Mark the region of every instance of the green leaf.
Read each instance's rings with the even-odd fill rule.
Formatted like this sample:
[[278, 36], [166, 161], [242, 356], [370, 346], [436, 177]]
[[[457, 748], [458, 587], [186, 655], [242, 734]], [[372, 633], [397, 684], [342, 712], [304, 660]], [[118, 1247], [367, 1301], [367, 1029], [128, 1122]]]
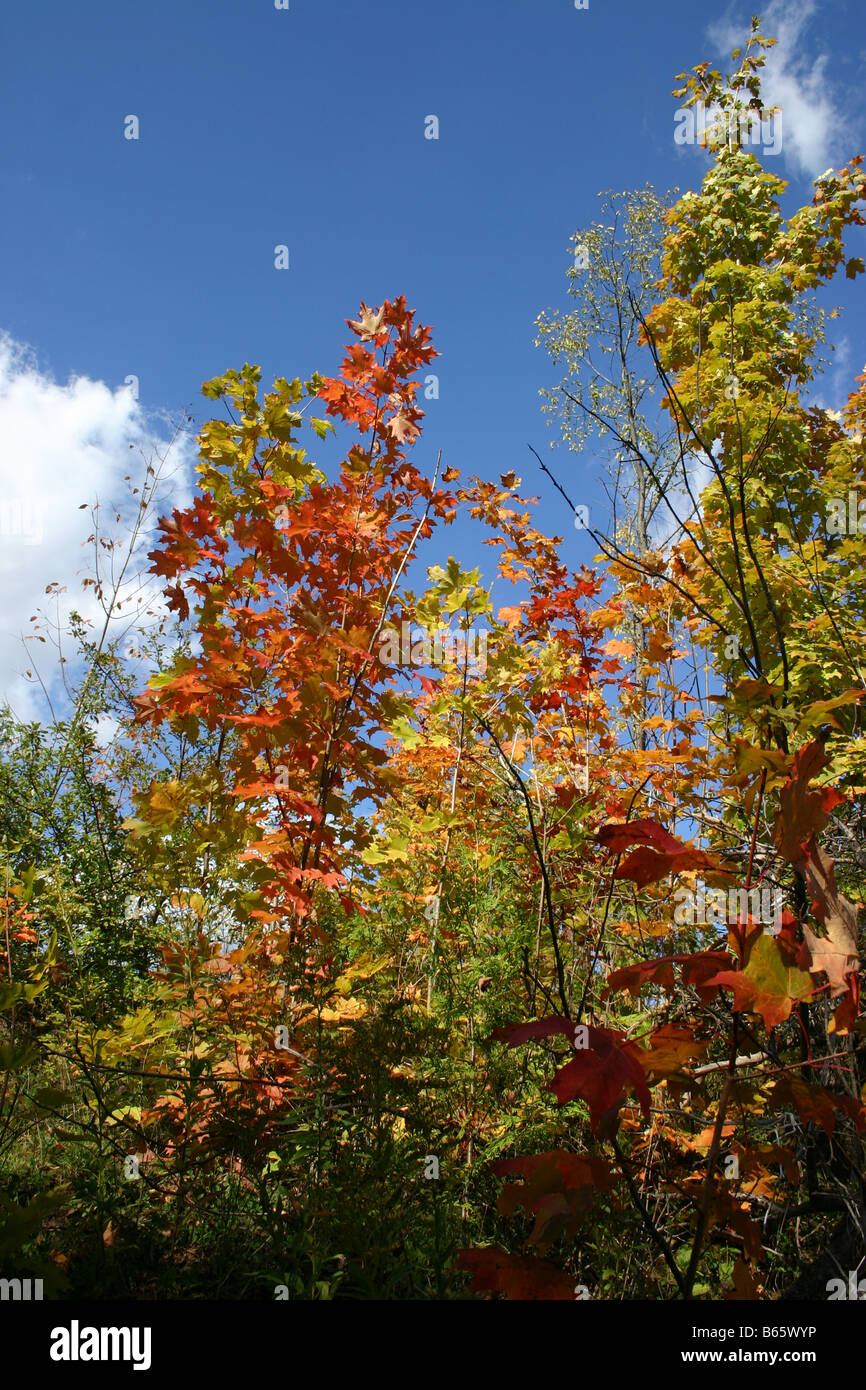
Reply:
[[72, 1103], [75, 1095], [70, 1091], [48, 1087], [44, 1087], [36, 1091], [31, 1098], [37, 1106], [50, 1110], [57, 1110]]

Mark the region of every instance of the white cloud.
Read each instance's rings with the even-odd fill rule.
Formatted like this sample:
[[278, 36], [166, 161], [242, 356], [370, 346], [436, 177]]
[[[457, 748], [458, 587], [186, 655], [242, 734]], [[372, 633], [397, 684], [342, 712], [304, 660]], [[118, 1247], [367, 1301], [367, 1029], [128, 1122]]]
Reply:
[[[0, 615], [0, 698], [8, 699], [19, 718], [47, 717], [47, 708], [39, 690], [22, 673], [37, 668], [53, 700], [63, 701], [61, 670], [51, 643], [22, 642], [22, 636], [33, 631], [31, 618], [39, 609], [64, 622], [73, 607], [99, 630], [105, 616], [91, 588], [82, 589], [80, 579], [91, 572], [93, 548], [84, 542], [94, 529], [90, 507], [99, 500], [103, 528], [121, 537], [131, 505], [127, 473], [139, 484], [148, 461], [164, 457], [172, 431], [168, 419], [148, 417], [127, 386], [113, 389], [103, 382], [77, 376], [62, 386], [39, 367], [33, 351], [0, 332], [0, 587], [3, 597]], [[183, 503], [188, 496], [192, 443], [188, 436], [179, 436], [166, 463], [167, 482], [158, 511]], [[133, 575], [148, 565], [144, 555], [153, 542], [145, 535], [130, 568]], [[68, 590], [55, 600], [46, 596], [46, 587], [54, 582]]]
[[845, 334], [840, 334], [833, 343], [834, 351], [828, 353], [829, 360], [823, 377], [818, 378], [813, 389], [816, 404], [826, 409], [840, 409], [845, 405], [848, 395], [855, 387], [854, 377], [858, 374], [853, 369], [851, 342]]
[[[657, 550], [666, 551], [672, 543], [683, 539], [680, 523], [696, 523], [703, 513], [698, 500], [715, 475], [704, 453], [692, 452], [686, 454], [677, 473], [665, 490], [666, 505], [662, 501], [655, 512], [650, 529], [649, 542]], [[718, 457], [718, 440], [712, 446], [714, 457]]]
[[[782, 110], [782, 158], [795, 171], [813, 178], [827, 169], [843, 162], [855, 153], [857, 121], [853, 115], [854, 99], [846, 103], [853, 108], [850, 114], [840, 93], [834, 90], [828, 78], [829, 54], [820, 51], [814, 29], [806, 42], [806, 35], [819, 8], [817, 0], [771, 0], [761, 18], [761, 33], [778, 40], [777, 45], [768, 51], [761, 75], [761, 94], [764, 107], [780, 106]], [[734, 47], [744, 48], [748, 33], [747, 26], [724, 19], [710, 25], [708, 34], [720, 53], [728, 56]]]

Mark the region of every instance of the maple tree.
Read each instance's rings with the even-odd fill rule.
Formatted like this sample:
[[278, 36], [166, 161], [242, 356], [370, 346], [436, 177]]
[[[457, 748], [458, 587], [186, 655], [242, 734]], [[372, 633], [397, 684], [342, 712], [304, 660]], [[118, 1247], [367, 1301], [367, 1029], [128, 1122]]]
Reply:
[[[791, 905], [773, 935], [745, 911], [729, 926], [726, 950], [686, 951], [620, 968], [608, 976], [608, 990], [652, 988], [671, 999], [659, 1030], [652, 1027], [653, 1008], [642, 1018], [642, 1070], [680, 1102], [647, 1129], [624, 1110], [632, 1155], [614, 1137], [629, 1078], [625, 1038], [594, 1046], [592, 1027], [573, 1044], [581, 1049], [549, 1083], [561, 1102], [583, 1093], [596, 1139], [609, 1139], [630, 1195], [682, 1296], [692, 1297], [706, 1242], [717, 1225], [726, 1244], [742, 1250], [731, 1297], [757, 1294], [764, 1248], [755, 1210], [785, 1212], [765, 1150], [748, 1139], [787, 1098], [801, 1125], [809, 1197], [800, 1210], [837, 1210], [849, 1250], [858, 1244], [847, 1213], [862, 1204], [864, 1112], [853, 1045], [859, 1008], [858, 908], [837, 889], [834, 865], [819, 839], [835, 809], [850, 808], [863, 787], [857, 705], [861, 699], [859, 550], [828, 531], [827, 483], [846, 496], [863, 477], [860, 391], [851, 394], [845, 423], [799, 401], [821, 333], [821, 316], [805, 298], [844, 261], [842, 229], [863, 221], [857, 207], [865, 189], [859, 161], [818, 181], [813, 205], [783, 223], [776, 203], [782, 187], [735, 136], [720, 143], [700, 194], [689, 193], [669, 211], [657, 304], [646, 314], [637, 295], [628, 295], [634, 329], [650, 350], [664, 406], [674, 426], [685, 516], [672, 511], [681, 536], [666, 556], [648, 554], [645, 536], [610, 567], [628, 590], [642, 584], [644, 605], [663, 590], [689, 637], [708, 648], [724, 687], [701, 720], [714, 755], [704, 763], [704, 809], [697, 817], [707, 849], [685, 844], [655, 818], [602, 825], [597, 842], [616, 856], [611, 876], [645, 889], [684, 872], [751, 889], [756, 882], [785, 883]], [[724, 115], [761, 108], [759, 71], [766, 45], [756, 23], [739, 69], [727, 82], [702, 64], [675, 95], [716, 105]], [[571, 396], [665, 496], [672, 491], [650, 434], [630, 428], [620, 399], [595, 391], [592, 407]], [[712, 1035], [675, 986], [674, 963], [706, 1009], [729, 989], [731, 1014], [721, 1059], [691, 1072], [683, 1067], [707, 1049]], [[699, 1179], [682, 1167], [695, 1142], [669, 1114], [701, 1114], [709, 1100], [689, 1077], [724, 1077], [707, 1134], [705, 1168]], [[674, 1189], [688, 1218], [684, 1246], [658, 1229], [630, 1171], [641, 1155], [643, 1189]], [[820, 1191], [813, 1093], [798, 1088], [821, 1076], [822, 1124], [836, 1134], [842, 1161], [828, 1163], [834, 1194]], [[495, 1285], [468, 1254], [477, 1288], [498, 1287], [517, 1297], [534, 1296], [525, 1264], [511, 1285], [500, 1269]], [[571, 1021], [550, 1018], [516, 1031], [515, 1038], [570, 1031]], [[698, 505], [689, 482], [697, 460], [711, 471]], [[800, 1032], [800, 1062], [789, 1061], [796, 1034], [783, 1041], [781, 1029], [793, 1017]], [[538, 1297], [548, 1297], [549, 1271], [538, 1267]], [[691, 815], [679, 793], [670, 800], [679, 821]], [[838, 784], [810, 785], [830, 768]], [[647, 711], [643, 660], [635, 664]], [[845, 264], [850, 277], [864, 269], [856, 257]], [[800, 1181], [789, 1155], [785, 1181]], [[760, 1049], [741, 1058], [744, 1040]], [[645, 1113], [636, 1075], [631, 1084]], [[623, 357], [623, 392], [630, 381]]]

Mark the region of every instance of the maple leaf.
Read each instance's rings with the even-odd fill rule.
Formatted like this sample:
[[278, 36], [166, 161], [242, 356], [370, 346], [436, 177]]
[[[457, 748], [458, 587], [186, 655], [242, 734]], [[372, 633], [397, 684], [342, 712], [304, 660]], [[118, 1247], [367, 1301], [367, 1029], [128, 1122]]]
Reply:
[[613, 656], [620, 656], [627, 658], [634, 654], [634, 644], [629, 642], [618, 639], [611, 639], [604, 645], [603, 649], [606, 654]]
[[712, 856], [692, 847], [683, 846], [674, 853], [659, 853], [648, 846], [640, 846], [617, 869], [614, 878], [632, 880], [639, 888], [657, 882], [668, 875], [690, 870], [705, 869], [718, 872], [719, 868]]
[[748, 1206], [734, 1197], [729, 1191], [717, 1187], [711, 1203], [713, 1219], [733, 1229], [742, 1239], [746, 1257], [753, 1262], [757, 1262], [763, 1255], [761, 1226], [751, 1219]]
[[563, 1034], [573, 1040], [575, 1027], [574, 1023], [561, 1016], [549, 1016], [525, 1023], [508, 1025], [495, 1029], [492, 1035], [494, 1039], [506, 1041], [509, 1047], [517, 1046], [528, 1040]]
[[680, 1072], [685, 1062], [706, 1052], [710, 1042], [696, 1040], [691, 1030], [666, 1023], [651, 1033], [648, 1047], [639, 1054], [639, 1059], [648, 1079], [654, 1082]]
[[612, 1186], [617, 1179], [608, 1162], [600, 1157], [579, 1155], [563, 1150], [555, 1150], [536, 1155], [494, 1161], [489, 1167], [499, 1176], [515, 1174], [524, 1179], [523, 1185], [509, 1184], [503, 1190], [496, 1206], [501, 1215], [511, 1215], [519, 1206], [535, 1215], [536, 1222], [529, 1241], [541, 1248], [563, 1234], [573, 1237], [580, 1223], [591, 1207], [595, 1188], [601, 1191]]
[[490, 1165], [491, 1170], [499, 1175], [515, 1173], [526, 1179], [534, 1191], [544, 1190], [544, 1184], [556, 1179], [563, 1188], [581, 1188], [585, 1186], [604, 1188], [611, 1186], [617, 1179], [609, 1162], [597, 1156], [576, 1154], [570, 1151], [559, 1149], [529, 1156], [494, 1160]]
[[[639, 820], [604, 825], [596, 833], [596, 841], [609, 851], [619, 853], [636, 843], [643, 848], [635, 852], [617, 872], [618, 877], [634, 877], [633, 871], [625, 872], [631, 864], [642, 886], [669, 872], [677, 872], [685, 868], [704, 867], [723, 872], [711, 857], [704, 852], [686, 845], [660, 825], [650, 820]], [[645, 877], [651, 870], [655, 877]], [[668, 868], [661, 867], [664, 862]]]
[[715, 987], [712, 983], [712, 978], [717, 971], [719, 966], [727, 963], [730, 959], [726, 952], [709, 951], [696, 954], [684, 961], [682, 971], [683, 984], [693, 987], [702, 1003], [710, 1002], [715, 992]]
[[751, 1148], [745, 1148], [739, 1155], [741, 1176], [760, 1178], [766, 1176], [772, 1176], [774, 1182], [777, 1181], [776, 1174], [771, 1174], [770, 1165], [777, 1164], [783, 1168], [787, 1179], [793, 1186], [800, 1182], [800, 1170], [790, 1151], [777, 1144], [768, 1144]]
[[627, 1041], [622, 1033], [610, 1029], [579, 1025], [558, 1015], [524, 1024], [497, 1029], [492, 1036], [507, 1039], [510, 1048], [529, 1040], [560, 1034], [570, 1037], [578, 1049], [575, 1057], [555, 1073], [549, 1085], [560, 1105], [579, 1097], [589, 1105], [592, 1130], [598, 1134], [615, 1120], [615, 1115], [624, 1098], [625, 1089], [629, 1086], [635, 1090], [645, 1117], [649, 1116], [650, 1098], [635, 1044]]
[[597, 1046], [580, 1052], [554, 1075], [549, 1085], [559, 1104], [565, 1104], [578, 1097], [586, 1102], [590, 1111], [590, 1125], [597, 1135], [608, 1126], [604, 1123], [619, 1107], [623, 1100], [626, 1087], [630, 1085], [635, 1090], [645, 1117], [649, 1118], [650, 1098], [643, 1071], [637, 1058], [637, 1049], [626, 1051], [614, 1045], [610, 1045], [605, 1049]]
[[803, 928], [804, 939], [811, 954], [811, 969], [826, 973], [834, 997], [844, 993], [849, 989], [848, 978], [859, 969], [858, 940], [858, 908], [837, 890], [833, 862], [812, 839], [805, 854], [805, 876], [815, 914], [825, 927], [826, 937], [818, 938], [806, 924]]
[[795, 1109], [801, 1120], [805, 1122], [812, 1122], [822, 1127], [828, 1136], [832, 1135], [835, 1124], [835, 1113], [833, 1100], [824, 1088], [811, 1085], [792, 1075], [785, 1074], [770, 1082], [769, 1110]]
[[734, 1007], [737, 1011], [761, 1014], [768, 1031], [788, 1018], [795, 1003], [808, 998], [814, 993], [814, 984], [809, 974], [790, 962], [777, 939], [762, 932], [755, 941], [745, 968], [737, 971], [723, 971], [707, 980], [707, 986], [721, 986], [732, 989], [734, 996]]
[[834, 712], [839, 708], [863, 701], [866, 696], [866, 692], [858, 688], [853, 688], [832, 699], [814, 701], [806, 707], [799, 721], [798, 729], [801, 733], [816, 725], [829, 725], [842, 732], [843, 726]]
[[765, 770], [772, 775], [788, 777], [792, 760], [783, 752], [763, 749], [750, 744], [746, 739], [736, 738], [734, 742], [735, 765], [740, 772], [747, 774]]
[[418, 433], [417, 426], [406, 412], [400, 411], [388, 421], [387, 427], [392, 437], [400, 444], [413, 440]]
[[572, 1277], [548, 1262], [533, 1257], [510, 1255], [496, 1246], [482, 1249], [459, 1250], [457, 1256], [458, 1267], [472, 1274], [472, 1289], [477, 1292], [504, 1292], [509, 1300], [574, 1300], [574, 1286]]
[[523, 616], [523, 611], [520, 606], [504, 606], [499, 608], [497, 615], [498, 622], [505, 622], [512, 632], [521, 623]]
[[632, 844], [640, 845], [616, 870], [614, 878], [632, 880], [639, 886], [648, 886], [672, 873], [701, 868], [716, 872], [724, 872], [711, 856], [705, 852], [684, 844], [660, 825], [650, 819], [604, 825], [596, 833], [597, 842], [611, 852], [621, 853]]
[[821, 742], [813, 742], [795, 754], [791, 776], [780, 791], [780, 806], [774, 824], [774, 841], [784, 858], [796, 865], [804, 858], [804, 843], [825, 827], [834, 806], [844, 801], [844, 797], [836, 788], [828, 786], [817, 790], [809, 790], [809, 782], [830, 763]]
[[188, 619], [190, 612], [189, 604], [181, 584], [167, 585], [164, 590], [168, 603], [168, 607], [177, 613], [182, 622]]
[[861, 1135], [866, 1131], [866, 1106], [851, 1095], [845, 1094], [833, 1094], [832, 1099], [834, 1106], [848, 1117], [854, 1124]]
[[730, 955], [722, 951], [709, 951], [690, 955], [674, 955], [637, 963], [615, 970], [608, 976], [603, 997], [610, 992], [625, 988], [635, 997], [639, 995], [641, 987], [650, 981], [672, 993], [674, 989], [673, 964], [682, 964], [682, 982], [695, 988], [702, 1002], [709, 1002], [715, 994], [715, 987], [709, 988], [705, 982], [731, 961]]
[[851, 939], [843, 923], [835, 918], [835, 929], [829, 931], [827, 937], [817, 937], [808, 925], [803, 926], [804, 940], [810, 952], [811, 958], [810, 971], [826, 973], [833, 997], [846, 993], [849, 987], [848, 976], [859, 968], [859, 959], [850, 947]]
[[378, 333], [382, 331], [382, 324], [385, 311], [384, 304], [379, 310], [373, 310], [362, 301], [359, 313], [359, 321], [347, 320], [349, 325], [363, 341], [374, 339]]
[[668, 992], [673, 993], [675, 986], [673, 970], [673, 962], [683, 958], [670, 956], [636, 963], [613, 971], [608, 975], [603, 996], [622, 989], [627, 989], [632, 996], [637, 998], [643, 985], [650, 982], [657, 984]]

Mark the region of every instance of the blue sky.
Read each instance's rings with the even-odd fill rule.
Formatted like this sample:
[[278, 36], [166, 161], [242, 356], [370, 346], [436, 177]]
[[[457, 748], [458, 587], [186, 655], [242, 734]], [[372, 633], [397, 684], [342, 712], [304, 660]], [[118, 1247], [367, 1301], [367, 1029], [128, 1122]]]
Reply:
[[[5, 499], [28, 485], [59, 499], [37, 544], [6, 536], [0, 549], [0, 577], [8, 596], [0, 620], [0, 687], [22, 699], [15, 634], [51, 578], [71, 585], [86, 517], [77, 504], [108, 493], [129, 466], [128, 445], [165, 436], [160, 411], [209, 414], [200, 382], [248, 360], [262, 365], [265, 386], [275, 376], [335, 372], [357, 305], [405, 294], [439, 347], [440, 400], [431, 401], [416, 462], [430, 466], [441, 446], [445, 463], [490, 477], [513, 467], [524, 479], [524, 490], [547, 493], [538, 518], [566, 539], [566, 555], [574, 565], [590, 560], [595, 548], [539, 476], [527, 440], [545, 454], [552, 435], [540, 412], [539, 388], [554, 381], [544, 350], [534, 347], [533, 319], [545, 308], [565, 305], [569, 236], [597, 215], [599, 191], [653, 185], [658, 189], [697, 187], [708, 156], [674, 144], [674, 76], [702, 59], [719, 60], [746, 31], [753, 4], [706, 8], [668, 0], [592, 0], [579, 12], [571, 0], [484, 0], [477, 4], [295, 0], [279, 11], [270, 0], [151, 0], [141, 6], [94, 0], [78, 6], [48, 0], [7, 13], [0, 23], [0, 117], [6, 214], [0, 223], [4, 289], [0, 311], [0, 488]], [[766, 163], [790, 179], [790, 210], [809, 198], [812, 176], [866, 147], [860, 104], [866, 37], [863, 0], [794, 0], [762, 8], [765, 32], [779, 36], [769, 94], [782, 93], [786, 138], [781, 156]], [[827, 378], [825, 403], [837, 406], [866, 359], [863, 285], [842, 281], [831, 298], [842, 305], [840, 369]], [[552, 460], [573, 499], [597, 504], [602, 456], [560, 453]], [[468, 564], [491, 561], [470, 533], [450, 528], [424, 552], [425, 563], [443, 562], [451, 550]], [[129, 373], [141, 382], [138, 406], [115, 394]], [[274, 269], [274, 246], [289, 245], [290, 270]], [[439, 140], [424, 139], [425, 116], [439, 117]], [[140, 120], [140, 139], [124, 139], [124, 118]], [[850, 242], [851, 254], [863, 254], [862, 228]]]

